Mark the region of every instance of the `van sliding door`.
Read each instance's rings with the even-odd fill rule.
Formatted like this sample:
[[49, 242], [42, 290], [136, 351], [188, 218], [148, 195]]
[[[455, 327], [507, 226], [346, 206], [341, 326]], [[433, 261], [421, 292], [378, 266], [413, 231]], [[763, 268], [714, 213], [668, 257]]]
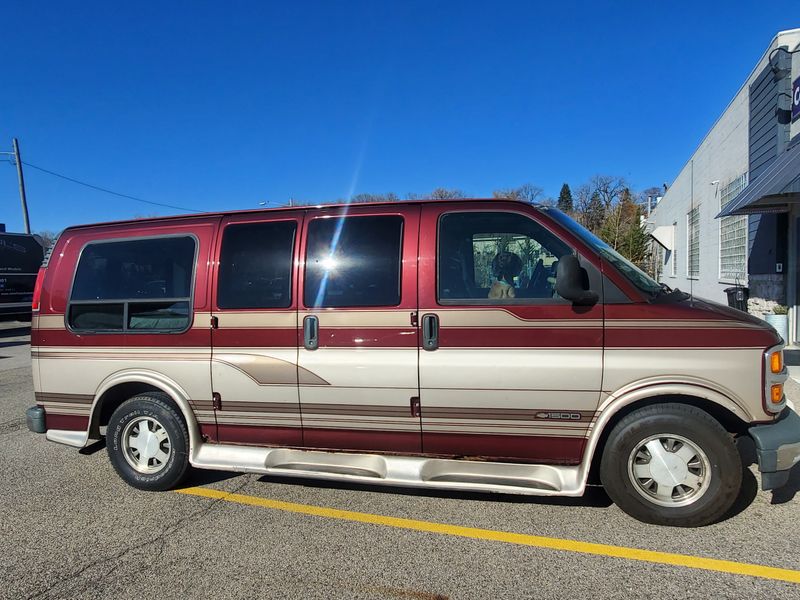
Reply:
[[225, 443], [292, 446], [302, 446], [302, 432], [297, 383], [297, 300], [295, 291], [294, 268], [302, 223], [302, 213], [293, 212], [228, 216], [222, 221], [213, 304], [212, 331], [213, 346], [211, 371], [219, 442]]

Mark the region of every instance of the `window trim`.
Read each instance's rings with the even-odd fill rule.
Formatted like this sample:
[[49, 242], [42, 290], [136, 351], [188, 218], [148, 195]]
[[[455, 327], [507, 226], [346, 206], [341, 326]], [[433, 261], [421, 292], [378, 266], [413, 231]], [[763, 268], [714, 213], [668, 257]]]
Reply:
[[[572, 303], [562, 298], [515, 298], [503, 299], [499, 302], [493, 303], [488, 303], [489, 298], [455, 299], [441, 299], [439, 290], [440, 280], [440, 247], [442, 222], [446, 216], [454, 214], [497, 213], [504, 213], [518, 215], [531, 221], [556, 238], [580, 258], [581, 255], [576, 248], [567, 242], [543, 223], [523, 212], [505, 209], [493, 209], [488, 208], [464, 209], [456, 209], [444, 211], [438, 215], [436, 230], [436, 247], [434, 260], [436, 264], [436, 276], [434, 290], [434, 294], [437, 305], [442, 306], [478, 306], [494, 308], [506, 306], [538, 306], [571, 305]], [[602, 303], [602, 299], [598, 304]]]
[[[302, 220], [295, 217], [288, 217], [266, 220], [228, 221], [219, 233], [219, 249], [215, 271], [215, 277], [213, 295], [213, 301], [214, 312], [228, 312], [241, 311], [245, 312], [260, 311], [280, 311], [291, 310], [295, 301], [294, 295], [295, 273], [295, 260], [298, 242], [301, 236], [299, 234], [302, 228]], [[239, 226], [273, 224], [286, 222], [295, 223], [291, 246], [289, 274], [289, 302], [287, 306], [277, 307], [245, 307], [229, 308], [220, 306], [219, 301], [220, 275], [222, 264], [222, 255], [225, 232], [231, 227]]]
[[[404, 267], [403, 262], [406, 240], [405, 236], [406, 230], [406, 215], [399, 212], [386, 212], [388, 213], [361, 214], [316, 215], [307, 220], [304, 227], [302, 265], [302, 290], [298, 290], [298, 305], [301, 301], [304, 309], [310, 311], [333, 310], [357, 310], [362, 309], [366, 310], [386, 308], [397, 308], [403, 304]], [[394, 304], [366, 305], [318, 306], [308, 305], [306, 299], [306, 288], [308, 280], [308, 256], [310, 233], [310, 228], [313, 222], [318, 221], [339, 220], [353, 218], [371, 218], [379, 218], [394, 217], [400, 219], [400, 240], [398, 258], [398, 301]]]
[[[120, 237], [90, 240], [84, 243], [79, 252], [73, 271], [64, 316], [65, 327], [69, 332], [77, 334], [116, 335], [183, 334], [192, 328], [194, 321], [194, 300], [198, 258], [200, 244], [198, 236], [192, 232], [142, 236]], [[191, 238], [194, 243], [194, 250], [190, 283], [190, 295], [186, 297], [161, 299], [157, 298], [146, 299], [134, 298], [98, 300], [73, 300], [72, 297], [76, 276], [85, 250], [88, 246], [123, 242], [165, 239], [171, 238]], [[187, 326], [181, 330], [171, 329], [129, 329], [127, 323], [129, 303], [134, 302], [189, 302], [189, 312]], [[119, 304], [123, 303], [123, 328], [118, 330], [94, 329], [77, 329], [72, 327], [69, 321], [71, 305], [102, 304]]]
[[[670, 278], [677, 278], [677, 244], [673, 241], [673, 249], [670, 254]], [[673, 229], [673, 240], [678, 240], [677, 239], [677, 221], [674, 221], [672, 225]]]

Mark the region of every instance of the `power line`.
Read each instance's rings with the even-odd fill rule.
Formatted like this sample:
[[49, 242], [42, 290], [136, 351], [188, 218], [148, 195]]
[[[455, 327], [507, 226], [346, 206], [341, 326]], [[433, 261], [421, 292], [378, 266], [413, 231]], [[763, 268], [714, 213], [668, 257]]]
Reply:
[[60, 174], [25, 161], [21, 161], [24, 165], [48, 174], [71, 182], [80, 185], [99, 191], [116, 196], [152, 205], [184, 211], [197, 213], [204, 212], [199, 210], [146, 200], [144, 199], [121, 193], [91, 184]]

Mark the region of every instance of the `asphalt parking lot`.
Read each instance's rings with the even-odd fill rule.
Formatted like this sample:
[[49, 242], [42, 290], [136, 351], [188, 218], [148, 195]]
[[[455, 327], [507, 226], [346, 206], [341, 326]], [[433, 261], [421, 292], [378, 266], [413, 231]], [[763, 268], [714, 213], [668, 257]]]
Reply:
[[[757, 475], [746, 473], [744, 490], [731, 516], [718, 524], [698, 529], [673, 529], [641, 524], [619, 511], [598, 488], [579, 499], [554, 499], [445, 493], [328, 484], [311, 481], [211, 472], [194, 473], [183, 492], [146, 493], [129, 488], [114, 473], [101, 442], [82, 452], [52, 443], [26, 430], [23, 411], [33, 403], [27, 327], [5, 323], [0, 334], [0, 524], [3, 544], [0, 565], [0, 597], [7, 598], [204, 598], [520, 598], [800, 598], [800, 468], [794, 470], [789, 486], [775, 493], [757, 492]], [[790, 395], [800, 400], [800, 385], [790, 384]], [[655, 551], [667, 554], [637, 555], [635, 550]]]

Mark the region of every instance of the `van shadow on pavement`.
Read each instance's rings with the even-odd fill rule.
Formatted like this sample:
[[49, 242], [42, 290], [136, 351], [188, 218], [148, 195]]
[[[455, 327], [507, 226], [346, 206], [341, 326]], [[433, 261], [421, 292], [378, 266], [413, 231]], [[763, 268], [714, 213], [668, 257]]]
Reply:
[[29, 340], [18, 340], [16, 341], [0, 342], [0, 348], [12, 347], [17, 346], [27, 345], [30, 343]]
[[20, 336], [29, 335], [31, 331], [30, 326], [21, 326], [17, 327], [4, 328], [0, 328], [0, 338], [16, 337]]
[[785, 486], [773, 491], [772, 494], [771, 504], [784, 504], [793, 500], [800, 490], [800, 464], [796, 464], [791, 471], [789, 480]]
[[334, 489], [354, 491], [365, 491], [386, 494], [409, 496], [428, 497], [523, 504], [535, 504], [608, 508], [612, 503], [601, 486], [588, 486], [583, 497], [536, 496], [485, 492], [465, 492], [436, 489], [405, 487], [390, 485], [379, 485], [367, 483], [320, 480], [311, 478], [274, 475], [262, 475], [258, 481], [265, 483], [277, 483], [324, 489]]
[[[415, 488], [320, 480], [272, 475], [263, 475], [257, 480], [264, 483], [280, 483], [315, 488], [373, 492], [377, 493], [438, 498], [514, 504], [530, 504], [560, 506], [575, 506], [605, 509], [614, 504], [600, 485], [589, 485], [582, 497], [537, 496], [481, 492], [463, 492], [433, 489]], [[758, 481], [749, 469], [744, 469], [741, 490], [733, 505], [717, 523], [723, 522], [740, 514], [750, 506], [758, 493]], [[796, 472], [795, 492], [800, 481], [800, 471]]]

